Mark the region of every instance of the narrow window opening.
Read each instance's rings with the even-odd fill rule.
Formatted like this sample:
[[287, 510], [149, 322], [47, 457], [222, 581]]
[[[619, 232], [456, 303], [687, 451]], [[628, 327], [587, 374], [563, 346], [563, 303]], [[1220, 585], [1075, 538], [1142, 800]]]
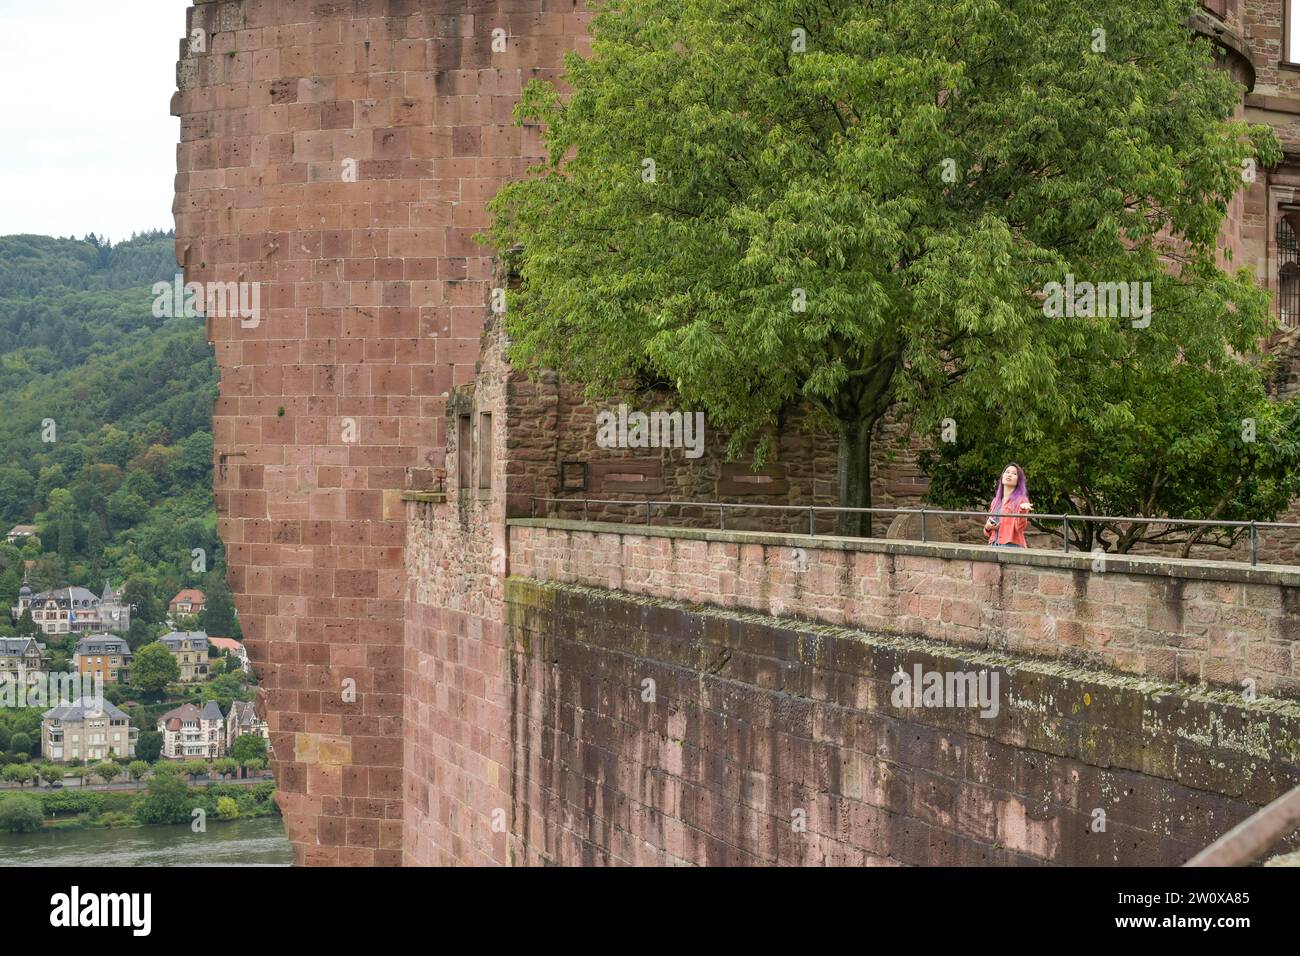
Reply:
[[479, 477], [478, 486], [480, 490], [490, 490], [492, 485], [493, 442], [492, 419], [491, 413], [480, 413], [479, 418], [478, 443], [479, 457]]
[[463, 491], [471, 487], [473, 458], [472, 449], [471, 418], [468, 414], [459, 416], [458, 420], [457, 443], [458, 467], [458, 481], [459, 489]]

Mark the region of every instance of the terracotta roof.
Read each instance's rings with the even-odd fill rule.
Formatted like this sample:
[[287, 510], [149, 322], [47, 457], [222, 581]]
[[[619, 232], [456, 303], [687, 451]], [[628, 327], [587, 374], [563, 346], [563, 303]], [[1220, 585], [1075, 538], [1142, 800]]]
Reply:
[[181, 590], [171, 599], [170, 604], [174, 604], [185, 601], [192, 603], [205, 603], [205, 597], [204, 592], [198, 589], [190, 588], [186, 588]]

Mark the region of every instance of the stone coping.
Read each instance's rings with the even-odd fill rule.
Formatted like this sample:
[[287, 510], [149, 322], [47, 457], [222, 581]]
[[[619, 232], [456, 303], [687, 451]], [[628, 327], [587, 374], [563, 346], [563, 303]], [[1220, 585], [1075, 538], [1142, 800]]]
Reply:
[[408, 490], [401, 491], [401, 500], [411, 502], [438, 503], [445, 503], [447, 499], [446, 493], [442, 491]]
[[[1094, 557], [1091, 553], [1036, 549], [999, 548], [947, 542], [933, 543], [876, 538], [850, 538], [837, 536], [672, 527], [547, 518], [511, 518], [507, 525], [598, 534], [634, 535], [748, 545], [878, 553], [1074, 570], [1092, 571]], [[1151, 556], [1106, 554], [1105, 572], [1159, 577], [1293, 587], [1300, 587], [1300, 567], [1281, 565], [1254, 565]]]

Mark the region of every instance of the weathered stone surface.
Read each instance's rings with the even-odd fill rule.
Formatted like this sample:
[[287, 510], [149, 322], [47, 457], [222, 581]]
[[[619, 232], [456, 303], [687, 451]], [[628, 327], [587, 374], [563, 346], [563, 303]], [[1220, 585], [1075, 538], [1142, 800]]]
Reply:
[[[544, 653], [535, 641], [514, 640], [510, 680], [513, 744], [508, 796], [517, 813], [510, 837], [511, 861], [534, 864], [801, 864], [828, 863], [932, 865], [1044, 862], [1081, 865], [1179, 865], [1257, 808], [1300, 782], [1300, 704], [1171, 685], [1101, 670], [824, 625], [778, 621], [756, 614], [511, 576], [506, 588], [512, 638], [525, 619], [551, 639]], [[944, 673], [995, 671], [1000, 675], [1000, 712], [984, 719], [968, 708], [900, 706], [891, 700], [891, 674], [917, 665]], [[576, 638], [574, 620], [599, 620], [612, 608], [641, 609], [644, 652], [630, 654], [622, 629], [595, 628]], [[722, 669], [688, 663], [670, 642], [684, 633], [699, 650], [696, 661], [722, 659], [706, 646], [720, 640], [730, 655]], [[802, 638], [828, 647], [825, 668], [843, 679], [811, 682]], [[864, 702], [851, 691], [863, 678], [884, 684], [886, 693]], [[762, 641], [765, 628], [791, 632], [802, 640], [776, 645]], [[756, 668], [736, 669], [734, 663], [747, 655], [762, 661]], [[652, 622], [671, 619], [686, 626], [664, 631]], [[1246, 779], [1261, 781], [1254, 793], [1242, 795]], [[839, 646], [859, 647], [865, 654], [840, 654]], [[774, 684], [761, 675], [786, 674]]]

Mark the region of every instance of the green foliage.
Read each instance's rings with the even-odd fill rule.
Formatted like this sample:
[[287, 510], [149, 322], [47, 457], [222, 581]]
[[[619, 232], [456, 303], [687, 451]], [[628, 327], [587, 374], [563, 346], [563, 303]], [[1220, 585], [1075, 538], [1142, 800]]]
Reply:
[[120, 775], [121, 769], [118, 764], [111, 762], [103, 762], [94, 766], [91, 771], [94, 775], [102, 780], [106, 784], [110, 783]]
[[105, 811], [107, 795], [103, 793], [65, 789], [41, 794], [39, 798], [46, 813], [61, 815], [84, 814], [97, 815]]
[[189, 787], [178, 774], [154, 774], [149, 783], [147, 794], [139, 803], [136, 809], [136, 817], [144, 824], [155, 824], [187, 822], [190, 818], [190, 812], [194, 804], [189, 795]]
[[149, 762], [143, 759], [137, 759], [130, 762], [126, 768], [132, 780], [137, 781], [141, 779], [149, 772], [150, 768]]
[[19, 732], [12, 735], [9, 748], [11, 752], [18, 753], [30, 754], [33, 747], [33, 737], [25, 732]]
[[232, 637], [242, 637], [236, 617], [232, 594], [225, 579], [225, 568], [219, 568], [207, 575], [203, 587], [205, 598], [205, 609], [200, 615], [201, 628], [211, 636]]
[[257, 760], [265, 760], [267, 756], [267, 741], [259, 735], [246, 734], [238, 736], [231, 748], [231, 757], [244, 766], [248, 766], [250, 761]]
[[235, 699], [249, 701], [253, 699], [253, 693], [247, 690], [246, 677], [236, 661], [236, 670], [218, 674], [198, 689], [201, 701], [216, 701], [224, 713], [228, 713], [232, 703]]
[[45, 817], [39, 800], [31, 796], [8, 795], [0, 799], [0, 830], [17, 833], [32, 832], [41, 828]]
[[155, 692], [163, 690], [167, 684], [178, 680], [180, 673], [179, 665], [163, 643], [157, 642], [143, 646], [135, 654], [131, 674], [131, 686], [147, 692]]
[[[517, 365], [552, 367], [604, 396], [635, 382], [674, 385], [685, 408], [704, 409], [711, 424], [731, 429], [733, 455], [756, 443], [759, 458], [782, 411], [793, 403], [810, 403], [840, 429], [842, 504], [868, 504], [871, 427], [899, 404], [924, 435], [949, 416], [963, 427], [981, 417], [1006, 413], [1023, 446], [1053, 441], [1073, 413], [1077, 388], [1137, 351], [1162, 352], [1124, 317], [1047, 317], [1037, 294], [1070, 275], [1094, 282], [1151, 282], [1155, 324], [1180, 316], [1191, 361], [1217, 369], [1254, 349], [1269, 326], [1266, 302], [1245, 270], [1229, 275], [1215, 265], [1217, 231], [1249, 159], [1267, 167], [1281, 156], [1272, 131], [1233, 120], [1241, 92], [1228, 71], [1214, 68], [1212, 44], [1186, 27], [1195, 0], [1153, 0], [1107, 7], [1105, 50], [1095, 49], [1096, 4], [1090, 0], [971, 0], [945, 5], [896, 0], [810, 7], [801, 0], [625, 0], [600, 6], [592, 23], [593, 55], [566, 58], [567, 98], [545, 82], [529, 84], [516, 117], [542, 125], [550, 159], [535, 178], [506, 185], [494, 200], [490, 241], [499, 249], [517, 247], [521, 286], [510, 298], [507, 324]], [[1170, 234], [1180, 238], [1178, 275], [1165, 268]], [[806, 31], [806, 53], [792, 50], [792, 24]]]
[[[160, 278], [170, 278], [175, 272], [174, 233], [157, 230], [142, 233], [115, 245], [88, 235], [84, 240], [62, 239], [31, 235], [0, 236], [0, 298], [38, 295], [44, 290], [52, 288], [71, 290], [109, 290], [148, 285]], [[21, 338], [0, 339], [0, 350], [8, 352], [31, 341]], [[56, 327], [44, 341], [51, 344], [68, 332]]]
[[155, 730], [142, 730], [138, 736], [136, 744], [136, 757], [141, 761], [148, 763], [155, 763], [160, 757], [164, 741], [162, 733]]
[[[7, 412], [0, 420], [0, 520], [35, 522], [42, 532], [24, 545], [24, 554], [38, 561], [29, 578], [36, 590], [73, 583], [99, 590], [104, 580], [130, 580], [150, 595], [142, 607], [145, 623], [161, 621], [163, 603], [183, 585], [199, 585], [203, 576], [191, 570], [191, 548], [205, 548], [211, 569], [221, 564], [211, 489], [211, 411], [218, 375], [200, 320], [153, 317], [151, 284], [175, 276], [174, 243], [170, 233], [152, 232], [115, 245], [89, 237], [83, 241], [27, 236], [0, 237], [0, 398]], [[57, 441], [42, 441], [42, 421], [57, 423]], [[0, 594], [14, 585], [9, 576], [2, 576]], [[35, 631], [26, 621], [18, 633]]]
[[216, 812], [219, 818], [226, 820], [231, 820], [239, 817], [239, 809], [237, 801], [230, 797], [219, 797], [216, 802]]
[[14, 763], [5, 767], [1, 775], [6, 781], [19, 783], [20, 786], [24, 786], [35, 778], [35, 771], [30, 765], [21, 763]]
[[[994, 478], [1013, 459], [1025, 468], [1032, 500], [1040, 513], [1161, 516], [1235, 521], [1272, 520], [1300, 493], [1300, 401], [1274, 402], [1265, 393], [1267, 365], [1256, 368], [1219, 353], [1195, 357], [1190, 348], [1205, 338], [1186, 325], [1198, 321], [1194, 315], [1173, 313], [1129, 341], [1132, 349], [1107, 366], [1062, 370], [1062, 388], [1075, 397], [1073, 413], [1045, 443], [1023, 443], [1010, 422], [1000, 416], [985, 416], [958, 432], [958, 441], [922, 457], [933, 478], [930, 498], [949, 507], [988, 506]], [[1125, 553], [1142, 542], [1232, 545], [1246, 530], [1173, 528], [1158, 524], [1071, 522], [1073, 547]], [[1059, 521], [1040, 524], [1056, 534], [1061, 530]]]

